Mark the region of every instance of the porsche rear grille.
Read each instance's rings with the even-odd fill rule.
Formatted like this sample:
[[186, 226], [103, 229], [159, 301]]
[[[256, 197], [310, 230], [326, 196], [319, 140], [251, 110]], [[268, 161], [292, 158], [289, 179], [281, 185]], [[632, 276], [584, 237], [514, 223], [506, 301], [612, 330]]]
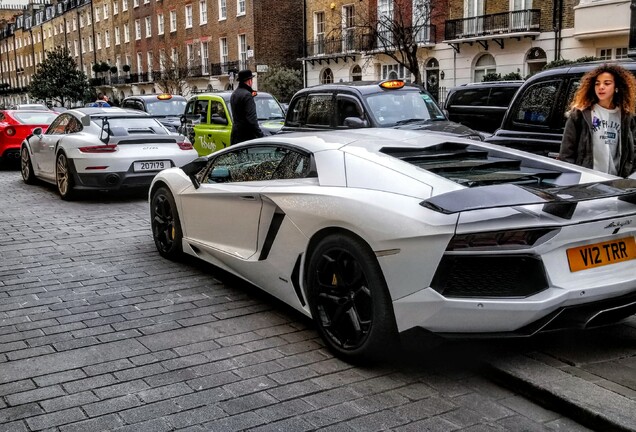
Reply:
[[512, 298], [527, 297], [535, 294], [547, 288], [548, 284], [543, 264], [540, 258], [533, 255], [522, 254], [518, 255], [489, 255], [485, 256], [465, 255], [447, 255], [443, 257], [431, 284], [432, 288], [446, 297], [493, 297]]

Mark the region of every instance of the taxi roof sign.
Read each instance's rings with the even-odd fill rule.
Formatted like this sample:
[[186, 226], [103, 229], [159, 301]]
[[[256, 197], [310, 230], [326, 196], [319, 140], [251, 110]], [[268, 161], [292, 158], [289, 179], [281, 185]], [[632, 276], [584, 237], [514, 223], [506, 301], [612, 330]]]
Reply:
[[384, 81], [379, 84], [381, 88], [388, 89], [398, 89], [404, 87], [405, 83], [403, 80], [386, 80], [388, 81]]
[[165, 93], [157, 96], [157, 99], [162, 100], [168, 100], [172, 98], [172, 95], [170, 94], [165, 94]]

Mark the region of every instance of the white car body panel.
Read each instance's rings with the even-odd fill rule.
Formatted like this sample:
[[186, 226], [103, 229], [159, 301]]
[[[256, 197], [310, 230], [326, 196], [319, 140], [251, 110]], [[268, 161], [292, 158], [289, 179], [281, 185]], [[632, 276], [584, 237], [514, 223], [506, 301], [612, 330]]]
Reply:
[[[164, 184], [172, 191], [181, 219], [184, 251], [240, 276], [309, 316], [306, 300], [304, 265], [310, 253], [310, 240], [322, 231], [337, 228], [362, 238], [375, 253], [389, 290], [399, 331], [420, 328], [445, 334], [513, 333], [562, 308], [636, 293], [636, 259], [574, 272], [570, 271], [566, 250], [573, 248], [636, 235], [636, 205], [612, 197], [579, 202], [569, 217], [546, 210], [543, 204], [527, 204], [469, 210], [446, 214], [421, 205], [423, 200], [469, 189], [450, 175], [445, 176], [403, 161], [380, 149], [395, 147], [418, 150], [450, 142], [482, 149], [495, 156], [522, 159], [528, 168], [560, 172], [554, 187], [612, 180], [616, 177], [530, 154], [489, 144], [410, 131], [364, 129], [357, 131], [277, 135], [242, 144], [246, 146], [269, 143], [291, 145], [311, 153], [318, 173], [316, 178], [209, 184], [202, 184], [197, 190], [181, 169], [169, 169], [158, 174], [150, 188]], [[526, 253], [542, 262], [548, 287], [527, 296], [447, 297], [431, 286], [444, 256], [514, 257]], [[555, 229], [553, 237], [524, 249], [492, 248], [448, 251], [447, 247], [456, 234], [518, 231], [540, 228]], [[282, 212], [284, 218], [265, 260], [261, 258], [274, 212]], [[300, 261], [300, 298], [293, 285], [292, 272]], [[221, 154], [242, 148], [235, 146], [212, 155], [211, 160]]]
[[[89, 124], [83, 124], [83, 131], [68, 133], [54, 133], [51, 128], [45, 134], [30, 136], [23, 144], [29, 151], [35, 176], [43, 180], [54, 183], [56, 179], [56, 170], [55, 165], [57, 155], [63, 152], [71, 163], [76, 186], [85, 189], [117, 189], [126, 186], [126, 180], [136, 177], [147, 176], [146, 185], [150, 183], [151, 179], [160, 169], [153, 169], [146, 171], [133, 171], [134, 162], [143, 162], [166, 161], [167, 167], [184, 165], [197, 157], [196, 149], [182, 150], [177, 143], [187, 143], [187, 139], [170, 133], [156, 120], [139, 111], [114, 108], [81, 108], [62, 112], [58, 118], [71, 116], [79, 122], [87, 116], [93, 116]], [[108, 136], [103, 132], [99, 117], [113, 118], [129, 116], [136, 120], [144, 120], [150, 128], [154, 128], [158, 133], [145, 133], [141, 131], [131, 131], [129, 135], [124, 134]], [[112, 152], [82, 152], [79, 148], [104, 146], [108, 143], [117, 145], [116, 150]], [[111, 184], [101, 184], [98, 182], [83, 182], [81, 178], [103, 178], [109, 174], [115, 175], [119, 182]], [[131, 186], [143, 186], [143, 180]], [[107, 142], [100, 140], [107, 137]]]

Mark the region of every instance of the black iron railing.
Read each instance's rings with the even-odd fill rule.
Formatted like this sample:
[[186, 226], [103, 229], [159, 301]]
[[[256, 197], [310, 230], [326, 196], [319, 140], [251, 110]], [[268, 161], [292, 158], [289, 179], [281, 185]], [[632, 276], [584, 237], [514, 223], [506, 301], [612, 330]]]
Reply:
[[495, 36], [505, 34], [531, 32], [540, 32], [540, 9], [528, 9], [487, 15], [451, 20], [447, 20], [445, 24], [445, 40], [453, 40], [478, 37], [483, 36]]
[[224, 75], [230, 73], [228, 72], [233, 72], [237, 73], [239, 70], [240, 64], [239, 66], [239, 61], [230, 61], [232, 62], [220, 63], [212, 63], [210, 66], [210, 75]]

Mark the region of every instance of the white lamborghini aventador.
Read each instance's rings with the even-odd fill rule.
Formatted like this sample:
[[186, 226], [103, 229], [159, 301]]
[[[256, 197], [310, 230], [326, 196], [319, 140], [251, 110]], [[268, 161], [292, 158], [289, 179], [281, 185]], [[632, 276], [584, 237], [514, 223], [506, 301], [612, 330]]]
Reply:
[[238, 275], [313, 318], [324, 341], [336, 354], [351, 361], [379, 357], [398, 341], [398, 334], [419, 328], [445, 336], [525, 336], [548, 330], [591, 327], [615, 322], [636, 312], [636, 180], [618, 178], [554, 160], [485, 143], [420, 132], [378, 129], [364, 129], [307, 134], [276, 135], [233, 146], [182, 167], [162, 171], [154, 178], [149, 194], [153, 236], [159, 253], [170, 259], [186, 253]]

